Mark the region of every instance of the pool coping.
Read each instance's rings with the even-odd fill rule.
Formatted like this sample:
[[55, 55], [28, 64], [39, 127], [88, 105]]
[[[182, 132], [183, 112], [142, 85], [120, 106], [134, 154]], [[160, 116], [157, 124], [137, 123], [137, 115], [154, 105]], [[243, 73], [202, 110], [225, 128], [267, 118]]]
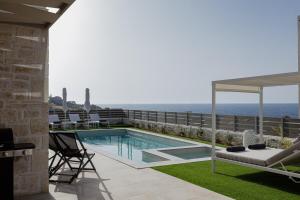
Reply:
[[[148, 168], [152, 167], [170, 165], [196, 162], [205, 161], [211, 160], [211, 157], [198, 158], [192, 159], [184, 159], [165, 153], [161, 152], [161, 150], [187, 149], [196, 148], [207, 147], [211, 148], [211, 145], [193, 141], [187, 140], [181, 138], [177, 138], [169, 136], [151, 132], [143, 130], [139, 130], [131, 128], [117, 128], [113, 130], [119, 129], [131, 131], [138, 132], [159, 137], [175, 140], [191, 144], [193, 145], [177, 147], [172, 147], [153, 149], [141, 150], [144, 152], [151, 154], [155, 156], [161, 157], [168, 160], [155, 162], [147, 163], [138, 163], [123, 157], [115, 155], [96, 147], [96, 145], [88, 144], [84, 142], [85, 145], [88, 149], [120, 162], [125, 164], [131, 167], [138, 169]], [[224, 149], [221, 147], [217, 147], [217, 150]], [[102, 129], [108, 131], [113, 129]], [[88, 130], [91, 131], [99, 131], [97, 130]]]

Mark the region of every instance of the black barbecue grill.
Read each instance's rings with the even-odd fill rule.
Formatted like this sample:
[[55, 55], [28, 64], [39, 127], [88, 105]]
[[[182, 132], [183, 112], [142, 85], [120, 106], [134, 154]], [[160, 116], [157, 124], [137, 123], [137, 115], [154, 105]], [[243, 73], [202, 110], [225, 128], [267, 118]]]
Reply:
[[15, 144], [13, 140], [13, 134], [12, 129], [8, 128], [4, 128], [6, 129], [0, 129], [0, 199], [11, 200], [15, 199], [14, 198], [13, 186], [14, 172], [14, 164], [13, 162], [15, 157], [29, 156], [32, 155], [32, 151], [35, 147], [35, 145], [31, 143], [21, 143]]

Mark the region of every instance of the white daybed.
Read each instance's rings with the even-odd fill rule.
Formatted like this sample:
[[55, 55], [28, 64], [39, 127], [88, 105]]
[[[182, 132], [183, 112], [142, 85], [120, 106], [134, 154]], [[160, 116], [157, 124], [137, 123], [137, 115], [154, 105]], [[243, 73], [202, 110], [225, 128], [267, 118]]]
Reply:
[[[244, 152], [234, 153], [223, 151], [216, 152], [215, 144], [216, 138], [216, 92], [233, 92], [254, 93], [259, 94], [259, 131], [260, 137], [262, 140], [263, 132], [263, 91], [264, 87], [291, 85], [300, 85], [300, 72], [293, 72], [291, 73], [275, 74], [271, 75], [251, 77], [244, 78], [215, 81], [212, 82], [212, 158], [212, 171], [215, 172], [216, 168], [216, 160], [219, 160], [227, 162], [254, 168], [288, 176], [291, 179], [296, 182], [295, 178], [300, 178], [300, 174], [295, 172], [290, 171], [285, 167], [292, 162], [300, 164], [300, 142], [295, 144], [287, 150], [268, 149], [262, 150], [248, 150]], [[279, 164], [282, 168], [278, 168]]]

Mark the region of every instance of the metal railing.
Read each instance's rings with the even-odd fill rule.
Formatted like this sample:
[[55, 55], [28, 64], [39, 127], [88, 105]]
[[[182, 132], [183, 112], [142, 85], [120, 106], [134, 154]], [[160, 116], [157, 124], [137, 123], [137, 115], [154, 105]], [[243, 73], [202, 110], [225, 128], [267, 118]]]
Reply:
[[[164, 112], [158, 111], [136, 110], [114, 109], [103, 109], [99, 110], [93, 110], [89, 113], [98, 113], [101, 118], [113, 119], [115, 118], [137, 120], [143, 120], [152, 122], [156, 122], [174, 124], [190, 126], [196, 126], [206, 128], [211, 128], [212, 119], [211, 114], [196, 113], [188, 112]], [[264, 134], [271, 135], [281, 136], [294, 138], [299, 136], [300, 132], [300, 119], [290, 118], [286, 117], [282, 118], [268, 117], [264, 117], [263, 125], [264, 130]], [[259, 130], [259, 118], [256, 116], [248, 116], [226, 115], [217, 115], [216, 124], [217, 129], [221, 129], [235, 131], [243, 131], [249, 129], [255, 130], [257, 133]], [[67, 113], [78, 113], [82, 119], [87, 119], [88, 117], [87, 113], [83, 110], [71, 110]], [[61, 110], [49, 110], [49, 114], [55, 113], [59, 115], [60, 119], [65, 119], [65, 113]]]
[[[184, 125], [190, 126], [196, 126], [206, 128], [211, 128], [212, 122], [212, 118], [211, 114], [196, 113], [188, 112], [165, 112], [155, 111], [133, 110], [124, 110], [126, 117], [130, 119], [142, 120], [165, 123]], [[300, 136], [300, 119], [290, 118], [286, 117], [282, 118], [268, 117], [264, 117], [263, 124], [264, 134], [271, 135], [289, 137], [293, 138]], [[243, 131], [249, 129], [255, 130], [258, 134], [259, 128], [259, 120], [258, 116], [248, 116], [226, 115], [216, 115], [216, 128], [221, 129], [235, 131]]]
[[[111, 119], [122, 118], [120, 119], [126, 118], [124, 110], [120, 109], [103, 109], [99, 110], [92, 110], [88, 113], [92, 114], [96, 114], [97, 113], [101, 118], [106, 119]], [[79, 114], [80, 118], [83, 119], [87, 119], [89, 118], [87, 112], [84, 110], [68, 110], [65, 115], [64, 110], [58, 109], [51, 109], [50, 111], [49, 109], [49, 114], [57, 114], [59, 118], [61, 121], [68, 120], [68, 114]]]

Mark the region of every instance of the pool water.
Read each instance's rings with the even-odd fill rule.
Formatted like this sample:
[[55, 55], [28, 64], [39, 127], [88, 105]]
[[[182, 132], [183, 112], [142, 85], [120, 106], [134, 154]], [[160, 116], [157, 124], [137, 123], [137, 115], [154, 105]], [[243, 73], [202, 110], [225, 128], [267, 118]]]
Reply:
[[86, 131], [85, 131], [83, 131], [78, 133], [80, 138], [82, 141], [99, 149], [113, 155], [118, 156], [140, 163], [148, 163], [162, 161], [166, 160], [165, 158], [147, 153], [142, 150], [158, 149], [163, 148], [178, 147], [191, 146], [195, 144], [172, 139], [142, 133], [125, 129], [117, 129], [113, 130]]
[[165, 150], [161, 150], [159, 151], [176, 157], [177, 157], [188, 160], [189, 159], [195, 159], [209, 157], [211, 154], [211, 148], [209, 147], [194, 147], [192, 148], [187, 148], [175, 149]]

